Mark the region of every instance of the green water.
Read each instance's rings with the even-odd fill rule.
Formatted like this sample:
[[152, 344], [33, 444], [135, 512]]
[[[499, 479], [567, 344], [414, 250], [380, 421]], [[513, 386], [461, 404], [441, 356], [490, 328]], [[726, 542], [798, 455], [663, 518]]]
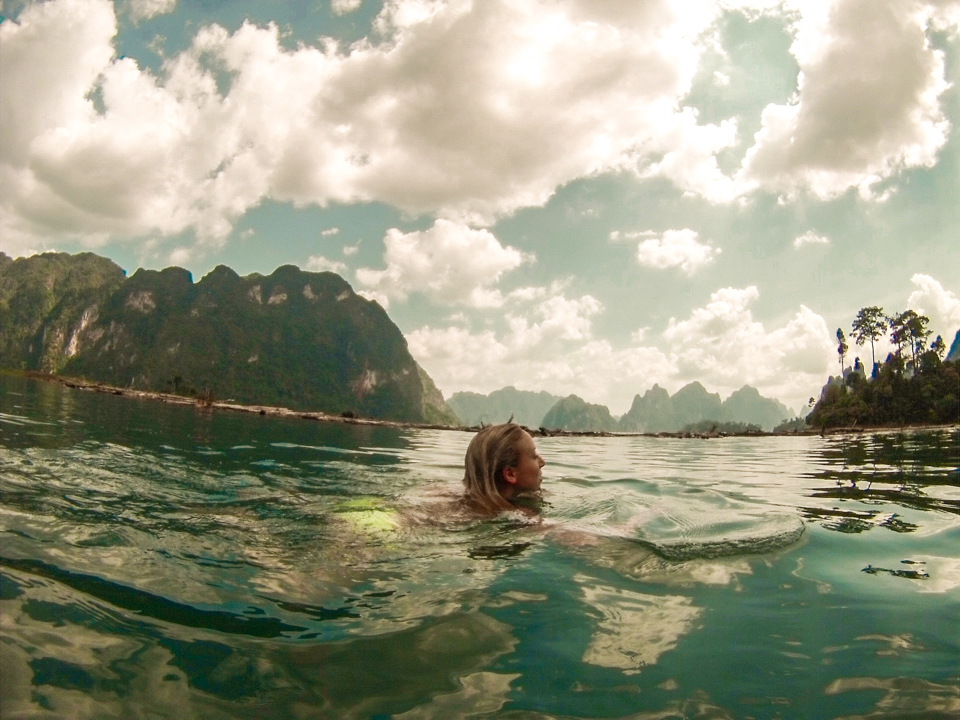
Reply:
[[324, 424], [173, 407], [0, 376], [0, 715], [6, 717], [396, 718], [712, 718], [959, 717], [960, 705], [960, 431], [914, 432], [843, 438], [796, 437], [695, 440], [636, 438], [540, 438], [537, 445], [545, 458], [543, 524], [533, 525], [516, 516], [481, 523], [450, 514], [449, 501], [457, 495], [468, 434]]

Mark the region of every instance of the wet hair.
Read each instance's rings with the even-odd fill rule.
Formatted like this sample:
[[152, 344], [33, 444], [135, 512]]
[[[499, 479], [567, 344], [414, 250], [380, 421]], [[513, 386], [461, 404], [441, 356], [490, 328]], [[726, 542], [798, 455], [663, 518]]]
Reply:
[[484, 427], [473, 438], [469, 444], [465, 457], [465, 468], [464, 483], [466, 500], [477, 508], [491, 512], [507, 509], [514, 507], [500, 494], [503, 483], [503, 473], [506, 468], [516, 466], [520, 463], [519, 443], [525, 431], [521, 426], [509, 421], [501, 424]]

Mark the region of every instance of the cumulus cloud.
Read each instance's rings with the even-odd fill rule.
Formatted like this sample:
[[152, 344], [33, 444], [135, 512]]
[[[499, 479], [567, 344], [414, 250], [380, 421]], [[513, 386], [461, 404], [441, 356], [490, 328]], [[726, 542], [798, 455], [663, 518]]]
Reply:
[[753, 318], [750, 307], [760, 296], [755, 286], [744, 288], [723, 288], [712, 294], [708, 303], [683, 320], [671, 319], [657, 347], [646, 327], [634, 334], [633, 345], [621, 349], [592, 335], [591, 324], [603, 307], [590, 296], [571, 299], [562, 294], [549, 296], [534, 309], [531, 317], [508, 313], [508, 330], [500, 334], [488, 328], [476, 333], [461, 325], [443, 328], [423, 327], [407, 335], [410, 350], [447, 394], [465, 389], [485, 393], [509, 384], [532, 390], [545, 390], [559, 394], [576, 393], [591, 402], [605, 403], [616, 414], [627, 410], [634, 395], [658, 383], [674, 390], [695, 379], [713, 391], [728, 394], [748, 383], [796, 408], [818, 392], [834, 361], [833, 341], [823, 318], [802, 304], [796, 315], [780, 327], [769, 330]]
[[176, 0], [124, 0], [123, 5], [126, 11], [134, 23], [155, 17], [159, 15], [172, 13], [176, 6]]
[[332, 227], [323, 230], [319, 233], [321, 237], [328, 237], [336, 235], [340, 232], [338, 227]]
[[[645, 3], [580, 1], [492, 0], [488, 2], [387, 0], [375, 22], [376, 34], [344, 48], [332, 40], [285, 49], [277, 27], [245, 24], [232, 33], [216, 25], [200, 28], [187, 49], [167, 60], [159, 76], [115, 53], [116, 17], [110, 0], [51, 0], [30, 4], [0, 25], [0, 105], [5, 123], [0, 145], [0, 231], [9, 250], [72, 238], [100, 244], [110, 238], [174, 235], [190, 229], [205, 243], [224, 243], [238, 217], [267, 198], [297, 205], [383, 201], [412, 215], [429, 214], [481, 226], [524, 207], [543, 205], [564, 183], [610, 171], [634, 170], [641, 177], [665, 177], [683, 191], [727, 203], [759, 189], [790, 195], [805, 189], [825, 199], [855, 187], [869, 197], [878, 183], [904, 168], [933, 165], [949, 131], [938, 101], [946, 86], [943, 54], [928, 43], [927, 27], [954, 27], [956, 3], [861, 0], [788, 1], [797, 35], [792, 50], [802, 70], [793, 100], [764, 109], [761, 129], [734, 178], [720, 171], [716, 154], [738, 141], [736, 119], [702, 124], [693, 109], [684, 106], [710, 27], [726, 8], [770, 7], [775, 3], [654, 0]], [[129, 11], [144, 17], [170, 9], [174, 0], [128, 0]], [[357, 0], [335, 0], [334, 11], [348, 10]], [[216, 81], [231, 78], [225, 91]]]
[[[650, 167], [649, 158], [662, 158], [656, 171], [695, 188], [712, 171], [711, 151], [729, 140], [730, 129], [697, 124], [694, 114], [681, 107], [700, 54], [697, 36], [719, 13], [707, 0], [654, 0], [640, 5], [562, 0], [546, 5], [530, 0], [430, 3], [413, 0], [387, 1], [375, 24], [380, 34], [343, 49], [334, 42], [285, 50], [276, 27], [245, 24], [232, 34], [215, 25], [199, 29], [187, 51], [168, 59], [160, 77], [115, 54], [116, 18], [108, 0], [50, 0], [30, 5], [2, 24], [4, 137], [0, 169], [0, 217], [6, 237], [31, 238], [170, 235], [192, 228], [205, 242], [223, 242], [237, 217], [265, 198], [302, 204], [384, 201], [412, 214], [430, 213], [484, 223], [522, 207], [542, 205], [562, 183], [609, 170]], [[230, 86], [221, 94], [215, 78], [230, 76]], [[163, 0], [144, 0], [143, 8], [159, 8]], [[102, 111], [89, 98], [99, 90]]]
[[917, 273], [912, 276], [911, 282], [918, 288], [910, 294], [907, 303], [907, 307], [930, 318], [930, 328], [935, 336], [940, 333], [949, 348], [955, 334], [960, 328], [960, 300], [954, 292], [947, 290], [935, 279], [928, 275]]
[[692, 275], [698, 270], [710, 263], [722, 250], [698, 241], [698, 233], [689, 229], [681, 230], [666, 230], [660, 238], [654, 237], [640, 242], [637, 251], [638, 262], [644, 266], [659, 269], [678, 268], [688, 275]]
[[336, 15], [344, 15], [356, 11], [361, 5], [361, 0], [332, 0], [331, 5], [332, 12]]
[[677, 369], [679, 377], [700, 380], [708, 387], [729, 392], [747, 383], [793, 404], [808, 396], [812, 389], [819, 388], [828, 373], [833, 357], [833, 344], [824, 319], [804, 305], [785, 326], [768, 332], [761, 323], [754, 319], [750, 307], [760, 296], [755, 285], [744, 288], [722, 288], [713, 293], [705, 306], [694, 310], [689, 318], [681, 321], [671, 318], [663, 335], [670, 345], [670, 357]]
[[190, 261], [193, 255], [191, 248], [184, 246], [178, 246], [172, 250], [169, 256], [169, 261], [172, 265], [179, 266], [183, 266]]
[[592, 318], [602, 311], [602, 305], [590, 295], [572, 299], [561, 294], [549, 296], [533, 307], [527, 316], [509, 312], [507, 318], [508, 331], [500, 335], [491, 330], [475, 332], [460, 326], [441, 328], [426, 326], [406, 335], [411, 352], [447, 394], [461, 389], [487, 392], [510, 384], [532, 390], [544, 389], [561, 394], [577, 393], [596, 402], [608, 402], [615, 411], [624, 412], [632, 399], [632, 388], [664, 380], [671, 372], [669, 362], [661, 351], [655, 348], [639, 347], [617, 350], [609, 342], [592, 338]]
[[896, 0], [835, 0], [820, 2], [790, 2], [800, 15], [791, 51], [801, 68], [796, 95], [786, 105], [770, 104], [762, 112], [762, 126], [736, 177], [741, 193], [762, 187], [790, 196], [804, 189], [823, 199], [834, 198], [854, 186], [865, 197], [876, 197], [874, 186], [904, 168], [934, 166], [937, 152], [947, 140], [949, 125], [940, 108], [939, 97], [949, 86], [944, 77], [944, 53], [931, 47], [926, 34], [926, 13], [920, 12], [921, 4]]
[[798, 249], [807, 245], [827, 245], [831, 243], [827, 236], [818, 234], [813, 230], [809, 230], [794, 239], [793, 243], [794, 247]]
[[510, 246], [503, 246], [492, 233], [484, 229], [476, 229], [448, 220], [438, 219], [430, 229], [405, 233], [395, 228], [388, 230], [384, 240], [386, 269], [361, 268], [356, 272], [357, 281], [369, 292], [374, 292], [385, 298], [403, 300], [411, 293], [418, 292], [441, 304], [461, 304], [478, 308], [500, 306], [503, 302], [503, 295], [494, 286], [503, 274], [534, 258]]
[[330, 259], [323, 256], [318, 255], [309, 257], [305, 269], [314, 272], [323, 272], [327, 271], [336, 273], [343, 276], [347, 271], [347, 265], [343, 262]]

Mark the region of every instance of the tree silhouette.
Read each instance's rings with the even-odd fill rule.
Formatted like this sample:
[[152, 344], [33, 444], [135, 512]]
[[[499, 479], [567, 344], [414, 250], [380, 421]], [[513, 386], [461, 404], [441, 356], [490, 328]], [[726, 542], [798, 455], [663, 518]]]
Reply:
[[838, 328], [836, 335], [839, 343], [837, 349], [839, 357], [841, 371], [840, 372], [841, 377], [843, 376], [844, 360], [846, 354], [849, 348], [842, 328]]
[[935, 352], [938, 358], [942, 359], [946, 349], [945, 343], [939, 334], [931, 345], [930, 349]]
[[871, 347], [872, 367], [876, 366], [874, 342], [885, 336], [889, 320], [880, 306], [870, 306], [860, 309], [852, 325], [852, 336], [858, 346], [862, 346], [869, 340]]
[[902, 359], [902, 354], [903, 348], [909, 346], [910, 342], [908, 326], [910, 320], [910, 316], [916, 314], [911, 309], [903, 312], [899, 313], [888, 319], [890, 331], [891, 340], [897, 349], [896, 352], [897, 357]]
[[898, 314], [890, 320], [891, 338], [898, 349], [898, 356], [902, 351], [903, 346], [909, 348], [913, 367], [916, 368], [918, 359], [925, 349], [927, 338], [933, 333], [927, 327], [930, 318], [909, 309]]
[[924, 351], [926, 346], [927, 339], [933, 332], [927, 328], [930, 321], [928, 317], [914, 313], [910, 318], [907, 327], [910, 340], [914, 364], [916, 366], [917, 361]]

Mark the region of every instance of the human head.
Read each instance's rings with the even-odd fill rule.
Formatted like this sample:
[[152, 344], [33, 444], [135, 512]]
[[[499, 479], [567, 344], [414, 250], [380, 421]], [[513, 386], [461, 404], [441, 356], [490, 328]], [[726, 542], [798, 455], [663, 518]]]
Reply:
[[531, 436], [520, 426], [512, 422], [482, 428], [471, 441], [466, 452], [464, 484], [467, 499], [485, 509], [493, 511], [512, 508], [509, 500], [519, 492], [539, 489], [540, 469], [544, 463], [537, 452]]

